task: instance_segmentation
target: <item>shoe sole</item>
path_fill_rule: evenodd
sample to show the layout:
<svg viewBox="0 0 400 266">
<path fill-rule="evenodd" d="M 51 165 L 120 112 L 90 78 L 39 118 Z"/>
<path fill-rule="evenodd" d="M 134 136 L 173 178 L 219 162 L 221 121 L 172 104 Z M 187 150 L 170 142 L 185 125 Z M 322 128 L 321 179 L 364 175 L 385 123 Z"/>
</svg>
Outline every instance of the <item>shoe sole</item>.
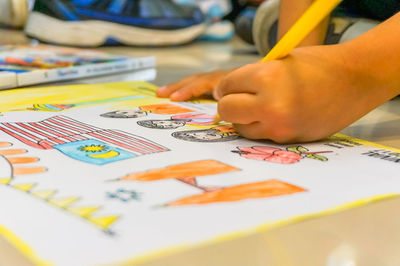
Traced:
<svg viewBox="0 0 400 266">
<path fill-rule="evenodd" d="M 28 4 L 26 0 L 3 0 L 3 3 L 0 12 L 0 23 L 10 26 L 15 27 L 20 27 L 24 26 L 25 23 L 28 15 Z"/>
<path fill-rule="evenodd" d="M 38 12 L 32 12 L 28 18 L 25 29 L 25 33 L 31 37 L 36 38 L 42 41 L 55 44 L 76 46 L 95 47 L 103 45 L 110 39 L 122 44 L 136 46 L 153 46 L 176 45 L 187 43 L 193 40 L 204 32 L 206 28 L 206 24 L 200 24 L 187 28 L 175 30 L 161 30 L 147 29 L 138 27 L 123 25 L 111 22 L 97 20 L 79 21 L 65 21 L 54 18 Z"/>
<path fill-rule="evenodd" d="M 358 19 L 354 22 L 344 31 L 343 32 L 339 41 L 339 43 L 341 43 L 349 41 L 372 29 L 380 24 L 380 21 L 368 19 L 366 19 L 360 18 L 362 19 Z"/>
<path fill-rule="evenodd" d="M 279 0 L 268 0 L 262 4 L 258 9 L 255 16 L 253 27 L 253 39 L 258 51 L 260 55 L 266 55 L 272 48 L 269 43 L 269 33 L 274 23 L 278 20 L 279 16 Z"/>
</svg>

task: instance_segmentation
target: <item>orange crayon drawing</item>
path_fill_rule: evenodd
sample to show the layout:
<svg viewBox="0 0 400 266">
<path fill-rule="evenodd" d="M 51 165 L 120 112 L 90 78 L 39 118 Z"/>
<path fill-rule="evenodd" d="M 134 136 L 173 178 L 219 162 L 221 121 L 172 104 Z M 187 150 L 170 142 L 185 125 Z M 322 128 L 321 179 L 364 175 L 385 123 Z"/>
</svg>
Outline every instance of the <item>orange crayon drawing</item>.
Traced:
<svg viewBox="0 0 400 266">
<path fill-rule="evenodd" d="M 7 142 L 0 142 L 0 148 L 7 147 L 13 146 L 12 145 L 12 144 Z"/>
<path fill-rule="evenodd" d="M 168 179 L 174 179 L 199 189 L 203 192 L 200 194 L 182 198 L 162 206 L 202 205 L 207 204 L 226 202 L 232 202 L 250 199 L 255 199 L 273 197 L 287 195 L 307 191 L 304 189 L 294 185 L 277 180 L 270 180 L 254 183 L 244 184 L 228 187 L 210 187 L 200 186 L 197 181 L 197 177 L 215 175 L 237 171 L 241 171 L 239 169 L 215 160 L 203 160 L 168 166 L 164 168 L 155 169 L 137 173 L 130 174 L 120 179 L 126 181 L 132 180 L 145 182 Z"/>
<path fill-rule="evenodd" d="M 239 171 L 240 169 L 233 167 L 215 160 L 200 160 L 202 161 L 197 161 L 168 166 L 164 168 L 156 169 L 138 173 L 130 174 L 120 179 L 122 180 L 151 181 L 166 179 L 175 179 L 204 191 L 213 191 L 221 188 L 211 187 L 207 187 L 199 186 L 196 179 L 197 177 L 221 174 L 235 171 Z"/>
<path fill-rule="evenodd" d="M 147 116 L 149 112 L 150 113 L 165 115 L 174 115 L 186 113 L 195 112 L 194 110 L 189 109 L 175 105 L 171 104 L 157 104 L 153 105 L 149 105 L 141 106 L 138 108 L 122 110 L 116 110 L 99 115 L 102 117 L 109 118 L 129 119 L 127 118 L 138 118 Z"/>
<path fill-rule="evenodd" d="M 0 156 L 7 156 L 23 154 L 27 152 L 25 149 L 9 149 L 7 150 L 0 150 Z"/>
<path fill-rule="evenodd" d="M 28 183 L 12 182 L 21 175 L 27 175 L 38 174 L 46 172 L 47 168 L 39 166 L 33 167 L 24 166 L 24 164 L 30 164 L 38 162 L 40 158 L 33 157 L 19 156 L 29 152 L 23 149 L 9 149 L 14 144 L 7 142 L 0 142 L 0 170 L 0 184 L 25 193 L 37 199 L 42 200 L 46 203 L 54 207 L 80 217 L 84 220 L 97 227 L 108 234 L 112 234 L 110 228 L 113 223 L 118 220 L 119 216 L 118 215 L 106 216 L 98 216 L 94 213 L 102 207 L 100 206 L 75 206 L 75 204 L 79 202 L 80 198 L 75 196 L 67 197 L 61 197 L 57 196 L 58 190 L 41 190 L 36 188 L 38 184 L 36 183 Z M 7 157 L 9 156 L 17 156 L 19 157 Z"/>
<path fill-rule="evenodd" d="M 11 182 L 15 175 L 25 175 L 42 173 L 48 170 L 44 167 L 29 167 L 23 165 L 37 162 L 40 160 L 35 157 L 6 157 L 9 156 L 18 156 L 27 153 L 27 151 L 23 149 L 11 149 L 7 147 L 12 147 L 12 143 L 6 142 L 0 142 L 0 148 L 6 148 L 8 149 L 0 150 L 0 184 L 7 184 Z"/>
<path fill-rule="evenodd" d="M 215 160 L 200 160 L 202 161 L 197 161 L 179 164 L 168 166 L 164 168 L 149 170 L 145 172 L 130 174 L 122 178 L 122 180 L 152 181 L 156 180 L 167 179 L 189 178 L 193 178 L 201 176 L 213 175 L 225 173 L 235 171 L 239 171 L 240 169 L 233 167 Z"/>
<path fill-rule="evenodd" d="M 171 104 L 167 103 L 169 104 L 156 104 L 152 105 L 140 106 L 140 109 L 144 111 L 151 112 L 155 114 L 168 115 L 184 113 L 194 112 L 194 110 Z"/>
<path fill-rule="evenodd" d="M 300 187 L 287 183 L 277 180 L 269 180 L 265 181 L 255 183 L 244 184 L 223 188 L 219 190 L 211 191 L 196 195 L 191 196 L 174 201 L 167 204 L 167 206 L 199 205 L 204 204 L 208 204 L 222 202 L 232 202 L 244 200 L 249 199 L 256 199 L 280 196 L 292 194 L 300 192 L 305 192 L 306 190 Z"/>
</svg>

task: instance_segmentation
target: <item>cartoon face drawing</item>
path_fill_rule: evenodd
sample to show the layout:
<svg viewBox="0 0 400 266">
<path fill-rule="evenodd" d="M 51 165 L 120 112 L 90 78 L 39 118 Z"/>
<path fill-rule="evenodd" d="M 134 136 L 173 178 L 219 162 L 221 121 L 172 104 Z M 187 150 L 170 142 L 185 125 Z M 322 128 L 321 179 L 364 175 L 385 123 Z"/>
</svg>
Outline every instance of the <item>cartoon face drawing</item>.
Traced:
<svg viewBox="0 0 400 266">
<path fill-rule="evenodd" d="M 213 115 L 206 114 L 200 113 L 202 114 L 188 114 L 176 115 L 171 117 L 172 120 L 186 121 L 188 125 L 213 125 L 214 123 L 215 116 Z"/>
<path fill-rule="evenodd" d="M 158 129 L 174 129 L 188 125 L 212 125 L 214 120 L 214 116 L 206 114 L 185 114 L 181 115 L 172 116 L 171 119 L 161 120 L 144 120 L 136 122 L 141 126 L 149 128 Z"/>
<path fill-rule="evenodd" d="M 147 112 L 139 109 L 132 109 L 130 110 L 118 110 L 102 114 L 100 116 L 108 118 L 137 118 L 147 116 Z"/>
<path fill-rule="evenodd" d="M 139 125 L 147 128 L 158 129 L 175 129 L 183 126 L 187 123 L 185 121 L 165 120 L 143 120 L 136 123 Z"/>
<path fill-rule="evenodd" d="M 236 132 L 232 131 L 223 131 L 221 130 L 217 127 L 213 128 L 204 130 L 198 130 L 180 131 L 172 133 L 172 136 L 178 139 L 187 141 L 198 142 L 220 142 L 231 141 L 236 139 L 240 137 L 239 136 Z"/>
</svg>

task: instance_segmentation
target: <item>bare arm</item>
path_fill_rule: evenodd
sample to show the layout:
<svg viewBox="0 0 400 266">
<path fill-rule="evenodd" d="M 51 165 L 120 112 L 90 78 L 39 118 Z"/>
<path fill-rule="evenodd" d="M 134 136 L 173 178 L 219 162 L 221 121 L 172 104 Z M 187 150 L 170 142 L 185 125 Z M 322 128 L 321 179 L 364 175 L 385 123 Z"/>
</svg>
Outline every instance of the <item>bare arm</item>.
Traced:
<svg viewBox="0 0 400 266">
<path fill-rule="evenodd" d="M 191 76 L 180 81 L 158 89 L 157 92 L 157 96 L 162 97 L 168 97 L 174 101 L 184 101 L 203 94 L 213 92 L 220 81 L 222 79 L 232 71 L 224 71 L 218 70 L 207 73 L 203 73 Z M 278 37 L 279 39 L 284 35 L 311 4 L 315 0 L 281 0 L 280 13 L 280 20 Z M 300 46 L 318 45 L 323 43 L 325 37 L 329 19 L 326 19 L 302 42 Z"/>
<path fill-rule="evenodd" d="M 278 33 L 278 39 L 281 39 L 283 36 L 292 26 L 300 17 L 315 0 L 280 0 L 280 11 Z M 327 18 L 319 24 L 319 25 L 299 46 L 305 46 L 318 45 L 323 44 L 326 34 L 329 22 L 329 18 Z"/>
<path fill-rule="evenodd" d="M 368 32 L 346 43 L 336 45 L 303 47 L 297 48 L 286 58 L 265 63 L 257 63 L 245 66 L 229 74 L 225 79 L 221 80 L 216 92 L 220 98 L 218 106 L 221 119 L 234 123 L 235 127 L 243 136 L 253 139 L 271 139 L 278 142 L 300 142 L 317 140 L 328 136 L 341 130 L 377 107 L 400 93 L 400 39 L 398 33 L 400 26 L 400 12 L 390 19 Z"/>
</svg>

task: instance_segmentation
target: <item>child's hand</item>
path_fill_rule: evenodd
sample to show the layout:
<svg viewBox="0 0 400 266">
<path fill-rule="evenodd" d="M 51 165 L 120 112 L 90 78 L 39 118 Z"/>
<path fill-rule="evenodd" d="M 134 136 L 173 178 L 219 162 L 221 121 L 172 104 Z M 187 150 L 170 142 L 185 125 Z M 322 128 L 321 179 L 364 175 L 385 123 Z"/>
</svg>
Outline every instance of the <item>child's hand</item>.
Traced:
<svg viewBox="0 0 400 266">
<path fill-rule="evenodd" d="M 216 87 L 220 81 L 222 79 L 229 73 L 233 70 L 219 70 L 206 73 L 197 74 L 184 79 L 176 83 L 163 87 L 159 88 L 156 92 L 158 97 L 168 97 L 174 101 L 184 101 L 189 99 L 193 97 L 197 97 L 209 92 L 213 92 Z"/>
<path fill-rule="evenodd" d="M 341 130 L 373 109 L 393 97 L 393 91 L 385 90 L 380 81 L 370 73 L 363 71 L 365 68 L 357 64 L 357 58 L 352 57 L 351 50 L 347 51 L 345 45 L 337 45 L 335 46 L 318 46 L 295 49 L 291 55 L 284 59 L 265 63 L 256 63 L 241 68 L 234 71 L 221 81 L 215 93 L 220 97 L 218 108 L 222 120 L 234 123 L 236 130 L 245 137 L 252 139 L 270 139 L 280 143 L 312 141 L 326 137 Z"/>
</svg>

